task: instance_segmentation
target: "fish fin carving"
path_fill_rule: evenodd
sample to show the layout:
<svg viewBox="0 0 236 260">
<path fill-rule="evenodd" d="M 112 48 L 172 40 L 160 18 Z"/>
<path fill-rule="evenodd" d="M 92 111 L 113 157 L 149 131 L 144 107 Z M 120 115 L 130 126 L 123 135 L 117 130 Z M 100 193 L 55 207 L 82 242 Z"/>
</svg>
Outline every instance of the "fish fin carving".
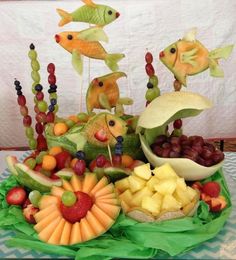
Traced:
<svg viewBox="0 0 236 260">
<path fill-rule="evenodd" d="M 126 97 L 122 98 L 119 98 L 118 103 L 124 105 L 132 105 L 133 103 L 133 99 Z"/>
<path fill-rule="evenodd" d="M 180 83 L 186 87 L 186 72 L 182 71 L 179 72 L 173 71 L 175 77 Z"/>
<path fill-rule="evenodd" d="M 197 41 L 196 40 L 197 28 L 195 27 L 193 28 L 184 35 L 183 40 L 193 42 Z"/>
<path fill-rule="evenodd" d="M 98 6 L 91 0 L 82 0 L 82 2 L 83 2 L 87 5 L 95 8 Z"/>
<path fill-rule="evenodd" d="M 93 28 L 86 29 L 78 33 L 78 39 L 88 41 L 102 41 L 107 43 L 108 42 L 108 38 L 106 34 L 103 30 L 102 28 L 92 27 Z"/>
<path fill-rule="evenodd" d="M 82 75 L 83 71 L 83 62 L 80 54 L 75 50 L 73 50 L 72 53 L 72 64 L 75 70 L 81 75 Z"/>
<path fill-rule="evenodd" d="M 61 19 L 58 25 L 61 27 L 68 23 L 72 21 L 72 16 L 67 12 L 61 9 L 56 9 L 57 13 L 60 15 Z"/>
<path fill-rule="evenodd" d="M 194 54 L 196 54 L 198 50 L 197 48 L 193 48 L 192 50 L 184 52 L 180 54 L 180 62 L 182 63 L 186 63 L 192 65 L 194 68 L 197 64 L 197 62 L 195 60 L 197 57 L 198 56 Z"/>
<path fill-rule="evenodd" d="M 107 54 L 106 59 L 105 57 L 105 62 L 108 67 L 113 71 L 117 71 L 119 68 L 117 63 L 123 58 L 126 56 L 123 54 Z"/>
<path fill-rule="evenodd" d="M 234 45 L 230 45 L 220 48 L 218 48 L 214 50 L 209 53 L 209 58 L 212 59 L 218 59 L 222 58 L 227 59 L 230 55 L 233 49 Z"/>
<path fill-rule="evenodd" d="M 209 58 L 209 62 L 210 74 L 212 77 L 224 77 L 224 73 L 223 71 L 220 67 L 215 59 L 213 59 Z"/>
<path fill-rule="evenodd" d="M 98 97 L 99 103 L 102 107 L 103 108 L 107 109 L 107 110 L 111 111 L 111 108 L 107 95 L 103 93 L 100 93 Z"/>
</svg>

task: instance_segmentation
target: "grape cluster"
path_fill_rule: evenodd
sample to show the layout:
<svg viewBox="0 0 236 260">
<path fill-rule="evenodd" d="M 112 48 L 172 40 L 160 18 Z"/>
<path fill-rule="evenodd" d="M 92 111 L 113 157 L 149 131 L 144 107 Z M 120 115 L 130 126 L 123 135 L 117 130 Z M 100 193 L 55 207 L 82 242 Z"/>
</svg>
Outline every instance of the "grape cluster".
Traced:
<svg viewBox="0 0 236 260">
<path fill-rule="evenodd" d="M 58 111 L 57 96 L 57 89 L 55 71 L 55 66 L 53 63 L 49 63 L 47 67 L 47 70 L 49 74 L 48 79 L 48 83 L 50 84 L 48 92 L 50 96 L 50 104 L 48 107 L 49 113 L 48 111 L 47 118 L 47 122 L 54 122 L 55 117 L 55 113 Z"/>
<path fill-rule="evenodd" d="M 172 136 L 167 137 L 166 135 L 159 135 L 151 146 L 153 153 L 160 157 L 167 158 L 186 158 L 191 160 L 203 166 L 209 167 L 216 164 L 220 162 L 224 159 L 224 153 L 217 149 L 211 144 L 207 142 L 200 136 L 193 136 L 187 137 L 186 135 L 182 135 L 178 137 Z"/>
<path fill-rule="evenodd" d="M 20 107 L 20 112 L 23 117 L 23 124 L 25 128 L 25 132 L 28 139 L 28 142 L 30 149 L 34 150 L 37 146 L 37 143 L 34 137 L 34 130 L 31 126 L 32 122 L 32 118 L 31 117 L 28 113 L 28 108 L 26 105 L 26 99 L 22 92 L 22 88 L 19 81 L 17 80 L 14 81 L 15 88 L 17 92 L 18 97 L 17 100 L 18 104 Z"/>
<path fill-rule="evenodd" d="M 147 52 L 145 56 L 146 65 L 145 68 L 146 72 L 149 77 L 149 82 L 148 80 L 147 86 L 148 90 L 146 92 L 145 97 L 147 101 L 146 104 L 146 106 L 154 99 L 160 95 L 160 90 L 158 87 L 158 79 L 156 75 L 155 76 L 155 71 L 152 65 L 153 59 L 153 57 L 151 53 L 149 52 Z"/>
</svg>

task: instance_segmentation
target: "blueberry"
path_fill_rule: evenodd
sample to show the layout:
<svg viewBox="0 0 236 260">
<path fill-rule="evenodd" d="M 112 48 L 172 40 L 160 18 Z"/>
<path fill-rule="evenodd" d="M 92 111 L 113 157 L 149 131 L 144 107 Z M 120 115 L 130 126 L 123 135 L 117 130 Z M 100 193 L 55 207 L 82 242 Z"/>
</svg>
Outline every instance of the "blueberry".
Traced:
<svg viewBox="0 0 236 260">
<path fill-rule="evenodd" d="M 77 158 L 81 160 L 85 160 L 85 153 L 83 151 L 79 150 L 80 151 L 77 151 L 75 155 L 76 157 Z"/>
<path fill-rule="evenodd" d="M 52 112 L 53 112 L 55 108 L 54 109 L 54 105 L 49 105 L 48 108 L 49 111 Z"/>
<path fill-rule="evenodd" d="M 49 89 L 48 92 L 49 93 L 51 94 L 52 93 L 58 92 L 57 91 L 53 89 Z"/>
<path fill-rule="evenodd" d="M 22 91 L 21 90 L 17 90 L 17 94 L 18 96 L 22 95 Z"/>
<path fill-rule="evenodd" d="M 50 85 L 50 89 L 55 90 L 57 89 L 57 85 Z"/>
<path fill-rule="evenodd" d="M 149 89 L 153 88 L 153 84 L 150 82 L 147 83 L 147 88 Z"/>
<path fill-rule="evenodd" d="M 118 143 L 122 143 L 124 140 L 122 136 L 118 136 L 116 139 Z"/>
<path fill-rule="evenodd" d="M 119 142 L 115 144 L 115 148 L 120 149 L 122 149 L 123 146 L 121 142 L 120 144 Z"/>
<path fill-rule="evenodd" d="M 35 90 L 38 91 L 42 91 L 43 88 L 41 84 L 37 84 L 35 87 Z"/>
<path fill-rule="evenodd" d="M 33 50 L 35 49 L 35 47 L 33 43 L 30 44 L 30 49 Z"/>
<path fill-rule="evenodd" d="M 15 86 L 20 86 L 20 82 L 17 80 L 15 80 L 14 83 Z"/>
<path fill-rule="evenodd" d="M 16 85 L 15 89 L 17 90 L 21 90 L 23 88 L 19 85 Z"/>
<path fill-rule="evenodd" d="M 115 149 L 115 154 L 118 155 L 122 155 L 122 150 L 120 149 Z"/>
<path fill-rule="evenodd" d="M 57 104 L 57 100 L 53 98 L 53 99 L 50 100 L 51 104 L 52 105 L 56 105 Z"/>
</svg>

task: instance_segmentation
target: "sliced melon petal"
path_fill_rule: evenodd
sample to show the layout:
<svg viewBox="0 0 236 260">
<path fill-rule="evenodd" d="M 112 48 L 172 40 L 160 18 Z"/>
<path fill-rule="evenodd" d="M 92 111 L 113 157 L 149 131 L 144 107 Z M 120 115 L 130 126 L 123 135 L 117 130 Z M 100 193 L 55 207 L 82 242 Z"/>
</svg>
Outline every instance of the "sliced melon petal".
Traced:
<svg viewBox="0 0 236 260">
<path fill-rule="evenodd" d="M 65 219 L 63 218 L 62 217 L 59 223 L 51 235 L 47 242 L 50 244 L 54 244 L 55 245 L 59 244 L 61 236 L 65 223 Z"/>
<path fill-rule="evenodd" d="M 77 222 L 73 224 L 71 231 L 70 240 L 70 244 L 74 244 L 82 242 L 82 240 L 80 228 L 80 224 L 81 223 Z"/>
</svg>

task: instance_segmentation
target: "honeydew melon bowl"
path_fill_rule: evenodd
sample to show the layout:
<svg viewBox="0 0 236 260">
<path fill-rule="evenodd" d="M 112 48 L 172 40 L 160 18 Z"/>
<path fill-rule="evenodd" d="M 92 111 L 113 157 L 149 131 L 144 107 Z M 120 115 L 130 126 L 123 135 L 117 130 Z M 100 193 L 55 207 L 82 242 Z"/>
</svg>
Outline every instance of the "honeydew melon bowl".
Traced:
<svg viewBox="0 0 236 260">
<path fill-rule="evenodd" d="M 206 167 L 186 158 L 163 158 L 156 155 L 151 150 L 150 146 L 158 135 L 166 134 L 166 126 L 170 123 L 177 119 L 196 116 L 206 109 L 213 107 L 211 101 L 201 95 L 190 92 L 182 91 L 180 92 L 176 92 L 166 93 L 158 97 L 150 103 L 140 116 L 137 126 L 137 133 L 139 133 L 142 149 L 148 161 L 154 166 L 160 166 L 166 163 L 169 163 L 177 173 L 178 175 L 188 181 L 202 180 L 212 175 L 223 166 L 223 161 L 210 167 Z"/>
</svg>

